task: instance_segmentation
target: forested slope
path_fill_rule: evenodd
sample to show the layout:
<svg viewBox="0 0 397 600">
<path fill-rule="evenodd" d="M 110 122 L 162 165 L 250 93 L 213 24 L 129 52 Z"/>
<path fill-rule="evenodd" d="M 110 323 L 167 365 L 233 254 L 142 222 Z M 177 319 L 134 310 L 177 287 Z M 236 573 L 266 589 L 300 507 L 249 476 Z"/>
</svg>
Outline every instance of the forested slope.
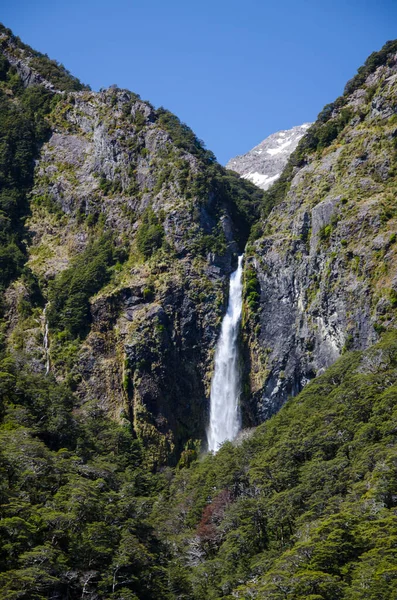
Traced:
<svg viewBox="0 0 397 600">
<path fill-rule="evenodd" d="M 35 375 L 6 358 L 1 362 L 2 424 L 0 429 L 1 509 L 1 597 L 5 599 L 81 598 L 82 593 L 90 598 L 203 600 L 222 598 L 386 600 L 395 596 L 397 585 L 395 536 L 397 529 L 396 449 L 397 423 L 397 336 L 393 333 L 366 352 L 349 353 L 237 446 L 227 442 L 215 456 L 208 455 L 198 460 L 194 448 L 185 450 L 175 471 L 169 468 L 151 474 L 140 442 L 134 438 L 128 419 L 118 424 L 110 420 L 96 404 L 89 404 L 77 415 L 73 410 L 74 399 L 69 390 L 43 374 Z"/>
<path fill-rule="evenodd" d="M 155 507 L 155 521 L 174 556 L 170 569 L 177 598 L 194 599 L 240 598 L 311 600 L 361 599 L 382 600 L 394 598 L 397 592 L 396 548 L 397 464 L 397 335 L 393 332 L 368 351 L 348 353 L 285 405 L 278 413 L 238 445 L 225 444 L 215 456 L 210 455 L 186 469 L 179 470 L 171 484 L 168 498 L 161 496 Z"/>
</svg>

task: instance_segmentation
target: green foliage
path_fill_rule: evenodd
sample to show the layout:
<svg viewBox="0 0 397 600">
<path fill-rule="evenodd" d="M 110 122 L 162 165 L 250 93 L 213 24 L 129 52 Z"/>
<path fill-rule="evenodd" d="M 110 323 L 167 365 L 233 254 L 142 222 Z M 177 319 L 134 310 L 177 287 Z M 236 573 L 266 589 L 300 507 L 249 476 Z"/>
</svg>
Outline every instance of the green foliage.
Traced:
<svg viewBox="0 0 397 600">
<path fill-rule="evenodd" d="M 345 343 L 343 348 L 342 350 L 342 354 L 343 354 L 348 351 L 351 350 L 354 344 L 354 338 L 352 334 L 348 334 L 346 337 Z"/>
<path fill-rule="evenodd" d="M 207 164 L 215 163 L 215 157 L 212 152 L 205 149 L 204 142 L 198 139 L 192 130 L 185 124 L 180 121 L 178 117 L 162 107 L 161 107 L 156 111 L 157 117 L 157 124 L 169 133 L 174 144 L 179 148 L 199 157 Z"/>
<path fill-rule="evenodd" d="M 236 173 L 217 164 L 203 165 L 202 171 L 196 174 L 194 180 L 189 186 L 192 195 L 198 198 L 212 217 L 218 221 L 226 210 L 233 222 L 234 230 L 234 237 L 237 241 L 242 251 L 250 235 L 251 230 L 261 217 L 265 218 L 271 208 L 267 203 L 265 193 L 247 180 L 243 179 Z M 207 235 L 219 237 L 219 231 Z M 211 240 L 207 239 L 207 246 L 211 245 Z M 214 237 L 212 243 L 217 243 Z"/>
<path fill-rule="evenodd" d="M 179 471 L 173 481 L 167 506 L 161 508 L 157 523 L 167 540 L 173 540 L 178 550 L 173 554 L 183 573 L 179 577 L 194 599 L 233 597 L 240 598 L 343 599 L 362 598 L 362 585 L 365 580 L 365 597 L 392 598 L 396 588 L 394 539 L 397 528 L 396 509 L 395 453 L 397 441 L 394 423 L 396 416 L 395 399 L 397 391 L 397 334 L 386 335 L 381 343 L 364 353 L 347 353 L 323 375 L 317 378 L 275 416 L 258 428 L 252 437 L 236 446 L 226 443 L 215 456 L 209 456 Z M 198 541 L 188 551 L 197 556 L 197 565 L 183 570 L 186 544 L 194 538 Z M 288 595 L 280 596 L 280 588 Z"/>
<path fill-rule="evenodd" d="M 257 223 L 260 218 L 264 219 L 270 211 L 270 206 L 267 205 L 266 196 L 263 191 L 247 180 L 240 178 L 237 173 L 218 166 L 212 185 L 212 189 L 219 203 L 223 203 L 227 208 L 236 229 L 235 235 L 242 250 L 249 237 L 252 227 Z"/>
<path fill-rule="evenodd" d="M 252 266 L 249 266 L 244 273 L 244 295 L 249 308 L 253 313 L 257 309 L 260 296 L 260 287 L 256 272 Z"/>
<path fill-rule="evenodd" d="M 50 286 L 49 295 L 49 301 L 48 320 L 51 328 L 58 331 L 65 330 L 73 337 L 83 337 L 88 331 L 91 320 L 89 301 L 90 297 L 96 293 L 108 282 L 110 275 L 109 267 L 115 262 L 113 245 L 109 236 L 102 235 L 99 239 L 92 241 L 81 254 L 71 261 L 71 265 L 57 276 Z"/>
<path fill-rule="evenodd" d="M 397 294 L 396 290 L 392 289 L 391 289 L 389 293 L 390 301 L 393 307 L 393 308 L 397 307 Z"/>
<path fill-rule="evenodd" d="M 290 159 L 296 164 L 301 164 L 306 154 L 313 152 L 320 151 L 329 146 L 338 136 L 344 129 L 351 119 L 353 115 L 352 109 L 346 107 L 339 110 L 336 116 L 331 118 L 332 112 L 337 109 L 337 104 L 332 105 L 327 105 L 326 109 L 321 112 L 317 120 L 300 142 L 296 150 Z"/>
<path fill-rule="evenodd" d="M 36 51 L 22 42 L 19 37 L 14 35 L 11 30 L 0 23 L 0 32 L 6 34 L 7 38 L 12 42 L 20 49 L 24 51 L 27 56 L 31 58 L 30 62 L 30 66 L 40 74 L 45 79 L 54 85 L 56 89 L 64 91 L 73 91 L 90 90 L 89 86 L 84 85 L 66 69 L 63 65 L 54 60 L 50 59 L 47 55 Z M 3 45 L 6 46 L 7 42 L 3 40 Z M 1 73 L 1 64 L 0 66 L 0 75 Z"/>
<path fill-rule="evenodd" d="M 213 233 L 209 234 L 202 234 L 196 237 L 192 246 L 192 250 L 196 253 L 205 256 L 210 252 L 221 255 L 225 253 L 227 246 L 225 236 L 223 230 L 218 226 Z"/>
<path fill-rule="evenodd" d="M 111 181 L 107 179 L 105 175 L 102 174 L 99 181 L 99 187 L 103 192 L 105 196 L 120 193 L 122 192 L 122 184 L 119 179 L 115 178 Z"/>
<path fill-rule="evenodd" d="M 150 302 L 154 297 L 154 292 L 153 287 L 149 286 L 148 286 L 144 288 L 142 294 L 145 301 Z"/>
<path fill-rule="evenodd" d="M 387 41 L 380 51 L 374 52 L 368 57 L 363 66 L 359 67 L 357 74 L 345 85 L 344 96 L 349 95 L 362 86 L 368 76 L 376 70 L 380 66 L 386 64 L 390 56 L 397 52 L 397 40 Z"/>
<path fill-rule="evenodd" d="M 161 545 L 147 519 L 155 497 L 164 487 L 165 482 L 160 475 L 154 476 L 145 468 L 142 451 L 126 420 L 119 424 L 109 420 L 96 404 L 87 405 L 76 414 L 74 396 L 67 387 L 58 383 L 50 376 L 31 372 L 30 366 L 19 357 L 18 364 L 8 357 L 0 356 L 0 391 L 3 402 L 2 421 L 0 425 L 0 594 L 2 598 L 41 599 L 60 597 L 76 600 L 88 594 L 104 599 L 119 598 L 169 598 L 166 575 L 160 556 Z"/>
<path fill-rule="evenodd" d="M 159 218 L 150 207 L 143 214 L 141 223 L 136 234 L 136 242 L 138 250 L 145 258 L 149 258 L 154 253 L 162 246 L 164 239 L 164 230 Z"/>
<path fill-rule="evenodd" d="M 327 104 L 319 114 L 315 122 L 300 141 L 296 149 L 291 155 L 285 168 L 279 179 L 265 192 L 264 205 L 266 209 L 264 215 L 268 215 L 271 209 L 282 201 L 287 193 L 296 170 L 306 164 L 309 156 L 315 152 L 324 150 L 339 136 L 352 118 L 354 113 L 351 108 L 345 106 L 351 93 L 363 85 L 365 79 L 381 65 L 386 63 L 396 50 L 397 46 L 397 41 L 390 41 L 378 52 L 372 53 L 363 66 L 358 69 L 358 73 L 345 87 L 344 95 L 336 99 L 333 103 Z"/>
<path fill-rule="evenodd" d="M 328 224 L 320 229 L 319 233 L 319 237 L 321 241 L 328 241 L 332 233 L 333 228 L 331 224 Z"/>
<path fill-rule="evenodd" d="M 367 353 L 350 353 L 354 338 L 347 334 L 343 358 L 239 445 L 224 444 L 217 454 L 198 458 L 198 443 L 186 443 L 176 469 L 153 473 L 126 415 L 131 406 L 111 421 L 96 402 L 85 403 L 73 394 L 78 376 L 73 371 L 81 340 L 90 327 L 90 300 L 110 279 L 116 261 L 125 259 L 101 228 L 94 213 L 87 223 L 96 237 L 50 285 L 47 315 L 51 328 L 51 358 L 59 379 L 39 372 L 21 353 L 0 354 L 0 593 L 5 599 L 38 600 L 54 598 L 112 600 L 201 600 L 243 598 L 278 600 L 344 600 L 393 598 L 396 593 L 396 454 L 397 336 L 391 333 Z M 301 143 L 278 182 L 266 193 L 221 167 L 188 127 L 163 108 L 157 111 L 157 124 L 168 132 L 178 151 L 166 158 L 154 191 L 164 189 L 170 178 L 182 192 L 198 224 L 204 208 L 211 224 L 191 246 L 196 253 L 225 252 L 227 242 L 219 223 L 226 211 L 231 215 L 241 247 L 262 234 L 262 220 L 287 191 L 295 170 L 314 152 L 322 152 L 341 134 L 353 115 L 339 99 L 320 113 L 317 123 Z M 32 185 L 34 159 L 49 130 L 45 119 L 54 102 L 54 95 L 38 88 L 24 89 L 14 69 L 0 56 L 0 285 L 2 290 L 18 275 L 26 293 L 16 306 L 22 318 L 36 319 L 34 307 L 43 303 L 38 282 L 25 265 L 25 221 L 29 213 L 28 195 Z M 163 216 L 148 208 L 135 235 L 136 248 L 146 260 L 164 245 Z M 37 52 L 31 63 L 59 89 L 83 89 L 62 67 Z M 247 307 L 255 313 L 260 297 L 260 286 L 254 267 L 245 268 L 244 293 Z M 138 132 L 146 124 L 142 112 L 132 112 L 133 95 L 122 111 Z M 123 387 L 128 394 L 135 381 L 141 367 L 125 363 Z M 103 175 L 98 183 L 105 196 L 121 192 L 121 181 L 108 182 Z M 168 336 L 168 328 L 159 320 L 150 333 L 161 345 Z M 35 202 L 54 215 L 61 214 L 49 196 L 35 197 Z M 370 73 L 386 56 L 371 56 L 365 67 Z M 142 295 L 147 303 L 154 299 L 154 286 L 149 282 Z M 147 369 L 161 369 L 160 362 L 144 357 Z M 325 242 L 332 234 L 333 222 L 319 233 Z M 197 169 L 193 173 L 185 151 L 196 156 Z M 388 290 L 388 301 L 397 304 L 395 291 Z M 19 48 L 33 53 L 16 38 L 12 38 Z M 146 157 L 147 150 L 138 146 L 133 150 Z M 386 206 L 383 219 L 395 215 Z M 359 269 L 359 257 L 354 257 L 353 268 Z M 129 192 L 138 193 L 133 180 Z M 380 334 L 384 326 L 378 323 L 375 330 Z M 110 104 L 117 104 L 116 92 Z M 396 243 L 392 233 L 388 244 Z"/>
<path fill-rule="evenodd" d="M 34 195 L 31 201 L 31 205 L 42 207 L 49 213 L 59 218 L 64 214 L 61 207 L 54 200 L 50 195 L 46 194 L 44 195 Z"/>
<path fill-rule="evenodd" d="M 25 261 L 24 222 L 29 210 L 27 195 L 33 183 L 34 160 L 40 146 L 48 136 L 50 130 L 44 116 L 50 111 L 53 101 L 53 95 L 46 90 L 38 87 L 31 87 L 25 90 L 12 67 L 3 59 L 0 65 L 0 75 L 5 87 L 0 88 L 0 292 L 21 273 Z M 13 98 L 11 93 L 6 93 L 7 89 L 17 95 Z"/>
</svg>

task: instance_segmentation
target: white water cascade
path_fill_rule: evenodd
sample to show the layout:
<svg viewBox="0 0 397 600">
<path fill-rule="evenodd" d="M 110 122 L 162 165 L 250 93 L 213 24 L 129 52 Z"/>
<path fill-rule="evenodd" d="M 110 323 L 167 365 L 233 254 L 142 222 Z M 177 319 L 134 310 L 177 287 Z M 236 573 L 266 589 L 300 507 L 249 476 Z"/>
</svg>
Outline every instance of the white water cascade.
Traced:
<svg viewBox="0 0 397 600">
<path fill-rule="evenodd" d="M 44 326 L 44 332 L 43 345 L 45 357 L 46 365 L 46 375 L 48 375 L 50 368 L 49 345 L 49 327 L 46 314 L 48 305 L 47 303 L 46 305 L 43 312 Z"/>
<path fill-rule="evenodd" d="M 240 428 L 239 400 L 240 392 L 240 377 L 238 347 L 238 338 L 242 309 L 242 269 L 243 255 L 238 258 L 238 269 L 231 274 L 229 288 L 229 301 L 227 311 L 222 322 L 221 334 L 216 347 L 214 373 L 211 385 L 210 404 L 210 421 L 207 433 L 209 451 L 216 452 L 224 441 L 234 439 L 238 433 Z"/>
</svg>

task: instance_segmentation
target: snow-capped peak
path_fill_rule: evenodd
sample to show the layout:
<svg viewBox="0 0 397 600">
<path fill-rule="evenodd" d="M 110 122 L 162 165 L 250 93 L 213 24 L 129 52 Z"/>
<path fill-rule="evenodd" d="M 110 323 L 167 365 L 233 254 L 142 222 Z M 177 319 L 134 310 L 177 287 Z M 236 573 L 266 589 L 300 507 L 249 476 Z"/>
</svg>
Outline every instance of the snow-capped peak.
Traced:
<svg viewBox="0 0 397 600">
<path fill-rule="evenodd" d="M 283 130 L 271 135 L 250 151 L 244 155 L 235 157 L 228 162 L 226 167 L 237 172 L 244 178 L 250 180 L 258 186 L 265 190 L 269 188 L 278 178 L 281 174 L 287 162 L 290 155 L 296 148 L 300 139 L 304 136 L 311 124 L 312 123 L 305 123 L 288 130 Z"/>
</svg>

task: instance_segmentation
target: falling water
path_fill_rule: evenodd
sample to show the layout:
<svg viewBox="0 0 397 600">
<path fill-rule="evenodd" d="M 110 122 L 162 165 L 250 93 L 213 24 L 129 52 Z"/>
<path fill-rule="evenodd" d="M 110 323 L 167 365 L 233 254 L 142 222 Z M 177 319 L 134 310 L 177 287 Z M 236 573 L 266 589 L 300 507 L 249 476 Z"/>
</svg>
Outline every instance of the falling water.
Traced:
<svg viewBox="0 0 397 600">
<path fill-rule="evenodd" d="M 46 375 L 49 373 L 50 369 L 49 347 L 49 330 L 48 321 L 46 315 L 48 304 L 47 304 L 44 309 L 43 313 L 44 323 L 44 336 L 43 343 L 46 362 Z"/>
<path fill-rule="evenodd" d="M 239 403 L 240 387 L 240 380 L 238 346 L 238 337 L 242 308 L 242 269 L 243 255 L 238 258 L 238 269 L 230 276 L 229 295 L 229 301 L 227 311 L 223 319 L 220 337 L 216 348 L 214 373 L 211 386 L 210 403 L 210 421 L 207 434 L 209 450 L 216 452 L 223 441 L 235 439 L 240 427 Z"/>
</svg>

